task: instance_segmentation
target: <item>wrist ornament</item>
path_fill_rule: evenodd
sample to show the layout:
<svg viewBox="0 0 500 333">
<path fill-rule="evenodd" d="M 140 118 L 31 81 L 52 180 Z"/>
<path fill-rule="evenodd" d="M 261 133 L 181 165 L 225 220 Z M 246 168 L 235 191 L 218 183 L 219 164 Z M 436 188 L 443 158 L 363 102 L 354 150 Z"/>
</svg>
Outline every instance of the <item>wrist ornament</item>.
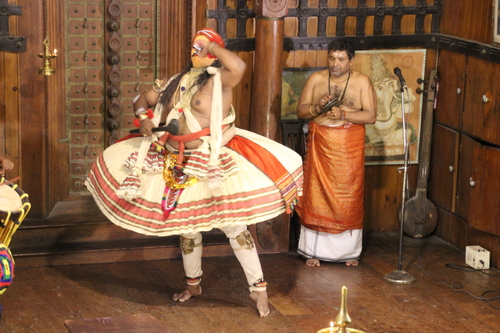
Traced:
<svg viewBox="0 0 500 333">
<path fill-rule="evenodd" d="M 340 112 L 341 116 L 340 119 L 344 121 L 347 120 L 347 114 L 345 110 L 341 110 Z"/>
<path fill-rule="evenodd" d="M 318 115 L 314 109 L 314 105 L 312 104 L 311 103 L 309 110 L 309 112 L 313 117 L 314 118 Z"/>
<path fill-rule="evenodd" d="M 136 127 L 140 127 L 140 123 L 145 119 L 152 119 L 154 116 L 154 114 L 152 110 L 150 109 L 146 110 L 145 111 L 145 112 L 137 114 L 137 111 L 136 113 L 138 116 L 139 117 L 134 120 L 134 126 Z"/>
</svg>

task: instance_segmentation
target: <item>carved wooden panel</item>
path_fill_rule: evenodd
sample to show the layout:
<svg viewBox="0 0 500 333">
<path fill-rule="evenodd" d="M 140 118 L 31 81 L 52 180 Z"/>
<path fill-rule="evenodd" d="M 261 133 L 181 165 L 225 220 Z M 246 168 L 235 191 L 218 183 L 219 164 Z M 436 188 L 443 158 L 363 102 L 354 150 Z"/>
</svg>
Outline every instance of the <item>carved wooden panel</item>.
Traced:
<svg viewBox="0 0 500 333">
<path fill-rule="evenodd" d="M 68 69 L 67 73 L 68 91 L 67 116 L 69 128 L 70 154 L 70 192 L 85 191 L 83 183 L 90 167 L 98 155 L 108 146 L 127 134 L 133 127 L 134 116 L 132 102 L 135 96 L 151 87 L 156 77 L 157 65 L 157 0 L 140 1 L 136 0 L 108 0 L 104 1 L 90 0 L 67 0 L 66 6 L 67 34 L 66 44 Z"/>
<path fill-rule="evenodd" d="M 94 159 L 89 151 L 100 152 L 103 147 L 102 125 L 104 121 L 104 107 L 103 92 L 105 84 L 104 67 L 104 23 L 103 18 L 105 4 L 99 1 L 83 1 L 67 0 L 67 42 L 66 46 L 68 67 L 67 73 L 68 91 L 68 107 L 67 114 L 70 145 L 70 190 L 74 192 L 85 190 L 83 183 L 89 168 Z"/>
<path fill-rule="evenodd" d="M 122 47 L 120 53 L 121 60 L 120 67 L 122 75 L 120 86 L 122 111 L 120 117 L 120 137 L 127 135 L 129 130 L 133 128 L 133 119 L 135 118 L 132 105 L 133 100 L 137 95 L 150 89 L 156 77 L 157 71 L 157 22 L 156 18 L 157 6 L 157 1 L 153 0 L 144 1 L 132 0 L 122 0 L 123 10 L 121 16 L 121 27 L 120 34 L 122 39 L 121 43 Z"/>
<path fill-rule="evenodd" d="M 442 10 L 442 0 L 395 0 L 391 1 L 379 0 L 339 0 L 335 1 L 319 0 L 284 1 L 278 0 L 208 0 L 206 15 L 208 21 L 215 20 L 216 30 L 225 38 L 229 38 L 228 45 L 235 50 L 249 50 L 253 49 L 252 41 L 248 39 L 252 37 L 249 27 L 255 16 L 274 17 L 281 17 L 286 15 L 285 20 L 286 24 L 285 37 L 292 38 L 285 41 L 285 50 L 291 50 L 310 49 L 315 50 L 325 49 L 332 36 L 380 36 L 387 40 L 387 35 L 398 36 L 405 34 L 412 34 L 419 35 L 439 32 Z"/>
</svg>

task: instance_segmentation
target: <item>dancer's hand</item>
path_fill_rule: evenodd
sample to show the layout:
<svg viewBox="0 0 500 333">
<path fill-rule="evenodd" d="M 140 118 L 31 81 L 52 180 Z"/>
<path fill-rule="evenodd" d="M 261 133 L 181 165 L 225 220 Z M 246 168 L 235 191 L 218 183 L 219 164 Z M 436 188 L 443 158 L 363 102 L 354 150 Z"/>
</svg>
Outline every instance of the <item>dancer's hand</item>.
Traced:
<svg viewBox="0 0 500 333">
<path fill-rule="evenodd" d="M 151 136 L 153 135 L 153 131 L 152 130 L 154 127 L 154 125 L 150 118 L 146 118 L 140 122 L 139 132 L 145 136 Z"/>
</svg>

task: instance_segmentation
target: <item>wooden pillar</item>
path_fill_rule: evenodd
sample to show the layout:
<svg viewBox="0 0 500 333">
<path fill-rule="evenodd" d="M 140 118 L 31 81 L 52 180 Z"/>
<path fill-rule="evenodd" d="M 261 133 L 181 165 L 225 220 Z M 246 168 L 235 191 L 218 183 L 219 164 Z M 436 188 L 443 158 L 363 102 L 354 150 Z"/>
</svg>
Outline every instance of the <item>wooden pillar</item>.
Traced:
<svg viewBox="0 0 500 333">
<path fill-rule="evenodd" d="M 284 27 L 284 17 L 288 11 L 288 0 L 254 0 L 253 6 L 256 17 L 254 68 L 252 82 L 252 95 L 250 109 L 250 130 L 256 133 L 280 142 L 280 128 L 282 77 L 282 62 Z M 249 230 L 253 234 L 256 241 L 258 251 L 266 251 L 283 253 L 288 251 L 289 237 L 289 218 L 288 214 L 283 214 L 268 221 L 249 226 Z"/>
<path fill-rule="evenodd" d="M 250 130 L 256 133 L 275 140 L 279 137 L 280 129 L 279 125 L 281 112 L 282 66 L 284 26 L 284 17 L 288 11 L 288 0 L 255 0 L 253 5 L 256 16 L 255 49 L 254 68 L 252 86 L 252 93 L 250 123 Z"/>
</svg>

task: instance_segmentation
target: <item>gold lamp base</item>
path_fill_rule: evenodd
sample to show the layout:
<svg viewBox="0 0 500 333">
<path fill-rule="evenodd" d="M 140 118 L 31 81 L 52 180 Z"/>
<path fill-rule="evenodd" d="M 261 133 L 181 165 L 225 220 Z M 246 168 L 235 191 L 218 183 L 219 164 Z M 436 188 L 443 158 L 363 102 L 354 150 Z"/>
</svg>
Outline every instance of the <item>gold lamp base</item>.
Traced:
<svg viewBox="0 0 500 333">
<path fill-rule="evenodd" d="M 331 326 L 317 331 L 317 333 L 365 333 L 364 331 L 352 328 L 347 328 L 351 323 L 351 319 L 347 311 L 347 289 L 344 285 L 342 288 L 342 293 L 340 310 L 335 319 L 335 327 L 333 322 L 330 323 Z"/>
<path fill-rule="evenodd" d="M 342 332 L 339 327 L 330 328 L 329 326 L 329 328 L 325 328 L 318 331 L 316 332 L 319 333 L 338 333 Z M 350 333 L 367 333 L 364 331 L 352 328 L 348 328 L 344 331 Z"/>
<path fill-rule="evenodd" d="M 47 76 L 54 75 L 56 71 L 52 68 L 51 67 L 47 67 L 43 66 L 45 67 L 40 68 L 38 72 L 43 75 Z"/>
</svg>

